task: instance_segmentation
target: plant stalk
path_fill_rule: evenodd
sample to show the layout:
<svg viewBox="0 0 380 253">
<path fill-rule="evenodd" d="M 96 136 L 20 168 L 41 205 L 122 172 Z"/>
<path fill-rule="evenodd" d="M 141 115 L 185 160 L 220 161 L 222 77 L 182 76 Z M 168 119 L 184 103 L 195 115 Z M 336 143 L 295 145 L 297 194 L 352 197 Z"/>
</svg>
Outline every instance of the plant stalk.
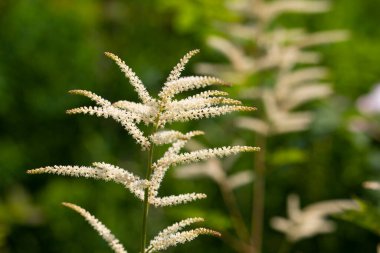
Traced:
<svg viewBox="0 0 380 253">
<path fill-rule="evenodd" d="M 226 182 L 222 182 L 224 183 L 219 183 L 219 187 L 221 191 L 225 204 L 230 214 L 233 226 L 238 236 L 242 241 L 246 241 L 249 240 L 250 235 L 239 208 L 235 197 L 232 190 Z"/>
<path fill-rule="evenodd" d="M 145 250 L 147 238 L 147 228 L 148 224 L 147 223 L 149 208 L 149 188 L 146 188 L 144 192 L 143 214 L 142 229 L 141 249 L 140 253 L 146 253 Z M 152 169 L 153 161 L 154 148 L 154 144 L 155 143 L 151 142 L 151 146 L 149 150 L 147 169 L 146 175 L 146 179 L 149 180 L 151 176 L 153 168 Z M 160 116 L 163 109 L 160 106 L 160 109 L 158 113 L 158 115 L 153 126 L 152 133 L 150 134 L 154 134 L 157 132 L 159 124 Z"/>
<path fill-rule="evenodd" d="M 148 199 L 149 190 L 147 187 L 144 192 L 143 214 L 142 229 L 142 230 L 141 251 L 139 252 L 144 253 L 145 253 L 146 240 L 147 236 L 147 221 L 149 208 L 149 204 Z M 148 166 L 146 175 L 146 179 L 148 179 L 149 181 L 152 172 L 153 154 L 154 149 L 154 145 L 152 142 L 152 146 L 150 148 L 148 158 Z"/>
<path fill-rule="evenodd" d="M 256 142 L 257 146 L 261 147 L 261 151 L 256 153 L 254 159 L 254 165 L 255 177 L 253 187 L 253 205 L 251 221 L 252 221 L 252 242 L 253 246 L 252 249 L 253 253 L 261 253 L 262 249 L 263 231 L 263 227 L 264 211 L 265 207 L 264 203 L 265 195 L 265 174 L 266 170 L 265 161 L 265 153 L 266 137 L 262 135 L 258 134 L 256 138 Z"/>
</svg>

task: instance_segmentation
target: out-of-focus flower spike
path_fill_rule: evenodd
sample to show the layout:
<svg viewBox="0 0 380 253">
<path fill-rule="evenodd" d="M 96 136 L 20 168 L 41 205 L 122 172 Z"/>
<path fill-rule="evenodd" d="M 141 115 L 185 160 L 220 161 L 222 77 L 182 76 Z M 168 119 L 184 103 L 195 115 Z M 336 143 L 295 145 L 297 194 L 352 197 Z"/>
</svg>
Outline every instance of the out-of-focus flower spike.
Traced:
<svg viewBox="0 0 380 253">
<path fill-rule="evenodd" d="M 367 189 L 374 190 L 380 190 L 380 183 L 375 181 L 367 181 L 363 182 L 363 187 Z"/>
<path fill-rule="evenodd" d="M 270 129 L 270 127 L 268 123 L 262 120 L 254 118 L 246 117 L 239 117 L 236 121 L 236 125 L 239 127 L 257 132 L 264 136 L 265 136 L 269 133 Z"/>
<path fill-rule="evenodd" d="M 312 204 L 301 210 L 300 208 L 299 197 L 296 195 L 288 195 L 288 214 L 289 218 L 275 217 L 271 219 L 271 225 L 274 229 L 284 233 L 289 241 L 296 241 L 313 236 L 317 234 L 332 232 L 335 228 L 334 223 L 325 218 L 330 215 L 341 213 L 348 210 L 357 210 L 359 207 L 358 203 L 352 200 L 347 200 L 343 199 L 322 201 Z"/>
<path fill-rule="evenodd" d="M 254 66 L 253 61 L 246 56 L 241 48 L 240 48 L 226 39 L 225 39 L 221 37 L 213 36 L 208 39 L 208 43 L 210 46 L 224 54 L 229 60 L 233 66 L 237 71 L 244 71 L 253 67 Z"/>
<path fill-rule="evenodd" d="M 293 91 L 288 97 L 287 101 L 283 104 L 284 109 L 290 111 L 299 106 L 303 104 L 311 101 L 317 99 L 323 98 L 328 96 L 332 94 L 333 92 L 329 84 L 321 83 L 319 84 L 310 84 L 296 88 Z"/>
<path fill-rule="evenodd" d="M 105 240 L 115 253 L 127 253 L 123 246 L 119 241 L 111 232 L 107 227 L 100 222 L 97 218 L 92 215 L 87 211 L 79 206 L 76 205 L 71 203 L 67 203 L 63 202 L 62 204 L 67 207 L 75 211 L 85 218 L 88 223 L 94 228 L 101 237 Z"/>
<path fill-rule="evenodd" d="M 301 48 L 309 47 L 319 45 L 331 43 L 338 42 L 346 41 L 350 37 L 350 33 L 348 31 L 342 30 L 333 30 L 329 31 L 326 31 L 318 32 L 306 35 L 296 43 L 297 46 Z"/>
<path fill-rule="evenodd" d="M 295 0 L 282 0 L 278 1 L 272 2 L 266 4 L 265 12 L 268 17 L 275 17 L 283 13 L 322 13 L 328 11 L 330 8 L 330 3 L 327 1 L 315 1 Z"/>
</svg>

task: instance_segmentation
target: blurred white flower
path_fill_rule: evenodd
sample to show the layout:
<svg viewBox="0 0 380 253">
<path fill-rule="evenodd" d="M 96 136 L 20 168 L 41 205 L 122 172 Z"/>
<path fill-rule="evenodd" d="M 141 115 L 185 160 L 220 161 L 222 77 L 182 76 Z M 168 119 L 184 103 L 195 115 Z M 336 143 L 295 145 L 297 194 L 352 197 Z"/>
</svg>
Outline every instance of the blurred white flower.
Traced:
<svg viewBox="0 0 380 253">
<path fill-rule="evenodd" d="M 374 190 L 380 190 L 380 183 L 375 181 L 366 181 L 363 183 L 363 187 L 367 189 Z"/>
<path fill-rule="evenodd" d="M 375 114 L 380 113 L 380 84 L 377 84 L 370 93 L 367 94 L 360 97 L 357 101 L 357 107 L 360 112 L 364 114 Z"/>
<path fill-rule="evenodd" d="M 288 219 L 280 217 L 275 217 L 271 219 L 271 226 L 275 229 L 285 234 L 288 240 L 293 242 L 319 234 L 332 232 L 335 228 L 335 225 L 332 221 L 326 220 L 326 216 L 333 214 L 344 212 L 346 210 L 355 209 L 359 208 L 356 202 L 352 200 L 334 200 L 324 201 L 309 205 L 302 210 L 300 209 L 299 196 L 292 194 L 288 196 Z"/>
</svg>

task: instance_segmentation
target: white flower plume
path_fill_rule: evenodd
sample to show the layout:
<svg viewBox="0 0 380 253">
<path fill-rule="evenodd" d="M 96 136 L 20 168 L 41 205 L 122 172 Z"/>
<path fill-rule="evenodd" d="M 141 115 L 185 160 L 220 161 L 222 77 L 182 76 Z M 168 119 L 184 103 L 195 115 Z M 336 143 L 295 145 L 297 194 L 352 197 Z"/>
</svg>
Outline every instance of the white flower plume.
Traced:
<svg viewBox="0 0 380 253">
<path fill-rule="evenodd" d="M 270 1 L 262 0 L 239 0 L 228 6 L 232 11 L 236 11 L 246 17 L 250 22 L 243 18 L 242 22 L 233 24 L 229 23 L 217 25 L 223 35 L 210 36 L 207 43 L 217 51 L 224 55 L 228 62 L 220 64 L 206 63 L 199 64 L 197 68 L 199 74 L 217 74 L 227 81 L 232 81 L 242 86 L 252 82 L 252 76 L 263 71 L 273 70 L 274 75 L 263 81 L 272 85 L 256 86 L 252 90 L 241 86 L 241 93 L 245 98 L 262 99 L 264 106 L 262 119 L 246 118 L 238 120 L 237 126 L 252 130 L 266 136 L 306 130 L 314 119 L 312 111 L 304 111 L 300 112 L 300 108 L 309 102 L 328 97 L 332 92 L 331 85 L 323 80 L 327 78 L 327 71 L 323 68 L 317 66 L 321 61 L 320 53 L 314 51 L 312 47 L 346 40 L 349 34 L 345 31 L 339 30 L 323 31 L 310 33 L 301 28 L 276 28 L 273 22 L 280 15 L 287 13 L 309 14 L 327 12 L 330 6 L 329 1 L 283 0 Z M 254 43 L 258 46 L 254 51 L 247 50 L 246 43 Z M 187 119 L 185 113 L 181 118 Z"/>
<path fill-rule="evenodd" d="M 122 185 L 128 189 L 137 197 L 143 201 L 144 195 L 144 189 L 148 187 L 149 183 L 148 180 L 143 180 L 131 173 L 123 169 L 113 165 L 101 162 L 102 163 L 96 162 L 93 163 L 93 167 L 89 166 L 50 166 L 29 170 L 26 172 L 29 174 L 53 174 L 66 176 L 79 177 L 89 178 L 115 182 Z"/>
<path fill-rule="evenodd" d="M 112 104 L 113 106 L 135 114 L 147 125 L 153 123 L 158 112 L 156 104 L 150 105 L 146 105 L 129 101 L 120 100 Z"/>
<path fill-rule="evenodd" d="M 195 239 L 196 238 L 200 235 L 204 234 L 205 235 L 210 235 L 218 237 L 222 235 L 218 232 L 210 229 L 202 228 L 197 228 L 192 230 L 181 232 L 176 233 L 166 237 L 160 238 L 159 238 L 151 244 L 152 251 L 158 251 L 167 249 L 168 247 L 175 246 L 178 244 L 182 244 L 186 242 L 188 242 Z"/>
<path fill-rule="evenodd" d="M 182 92 L 205 87 L 212 85 L 221 85 L 228 86 L 228 84 L 220 79 L 214 77 L 206 76 L 191 76 L 187 77 L 182 77 L 172 81 L 167 82 L 164 86 L 159 94 L 158 93 L 159 98 L 163 100 L 163 101 L 167 101 L 177 94 L 182 93 Z"/>
<path fill-rule="evenodd" d="M 199 135 L 203 135 L 205 133 L 201 131 L 192 131 L 186 134 L 184 134 L 178 131 L 171 130 L 167 131 L 163 131 L 157 132 L 154 134 L 150 136 L 151 141 L 157 145 L 169 144 L 172 143 L 183 140 L 183 141 L 187 141 L 188 140 L 192 137 Z"/>
<path fill-rule="evenodd" d="M 179 110 L 177 111 L 173 110 L 165 112 L 160 119 L 160 124 L 164 125 L 164 124 L 178 121 L 183 122 L 205 118 L 209 118 L 218 116 L 226 114 L 231 112 L 238 111 L 254 111 L 257 109 L 253 107 L 244 106 L 226 105 L 220 106 L 206 107 L 201 109 Z"/>
<path fill-rule="evenodd" d="M 152 193 L 149 197 L 148 202 L 156 207 L 172 206 L 177 205 L 183 204 L 197 200 L 206 198 L 207 196 L 206 194 L 202 193 L 185 193 L 187 194 L 182 194 L 169 196 L 161 197 L 152 196 Z M 150 192 L 152 192 L 151 189 Z"/>
<path fill-rule="evenodd" d="M 297 195 L 289 195 L 288 200 L 288 214 L 289 218 L 287 219 L 279 217 L 275 217 L 271 219 L 271 226 L 275 229 L 285 234 L 290 241 L 296 241 L 322 233 L 328 233 L 333 231 L 335 227 L 333 222 L 326 219 L 328 215 L 340 213 L 352 209 L 358 209 L 358 204 L 352 200 L 332 200 L 324 201 L 309 205 L 302 210 L 300 209 L 299 198 Z"/>
<path fill-rule="evenodd" d="M 98 233 L 109 245 L 115 253 L 127 253 L 123 246 L 116 237 L 112 234 L 110 230 L 105 226 L 96 218 L 87 211 L 79 206 L 76 205 L 71 203 L 65 203 L 64 201 L 63 205 L 77 212 L 87 220 L 88 222 Z"/>
<path fill-rule="evenodd" d="M 167 79 L 167 82 L 170 82 L 176 80 L 180 77 L 182 71 L 184 70 L 185 66 L 189 61 L 195 54 L 199 53 L 199 52 L 198 48 L 187 53 L 173 69 Z"/>
<path fill-rule="evenodd" d="M 107 52 L 104 54 L 109 57 L 116 62 L 116 63 L 120 68 L 121 70 L 130 81 L 131 84 L 135 89 L 138 94 L 139 97 L 144 104 L 148 104 L 154 100 L 149 94 L 146 89 L 143 83 L 142 82 L 132 70 L 129 66 L 126 65 L 124 61 L 123 61 L 117 56 L 111 53 Z"/>
<path fill-rule="evenodd" d="M 252 152 L 261 150 L 257 147 L 243 146 L 229 146 L 211 149 L 205 149 L 178 154 L 180 150 L 186 143 L 186 141 L 180 141 L 173 144 L 173 146 L 165 153 L 163 157 L 153 164 L 153 171 L 150 182 L 149 193 L 149 200 L 153 205 L 158 206 L 175 205 L 207 197 L 205 194 L 195 193 L 181 195 L 161 198 L 157 197 L 158 193 L 158 190 L 167 171 L 171 166 L 194 163 L 218 157 L 223 157 L 236 154 L 242 152 Z"/>
<path fill-rule="evenodd" d="M 196 151 L 189 152 L 181 154 L 164 157 L 157 162 L 157 163 L 152 166 L 156 168 L 160 166 L 167 166 L 193 163 L 212 158 L 219 157 L 223 157 L 235 154 L 242 152 L 249 152 L 260 151 L 260 148 L 256 147 L 246 146 L 227 146 L 223 147 L 209 149 L 204 149 Z"/>
<path fill-rule="evenodd" d="M 196 218 L 188 218 L 179 222 L 175 223 L 161 231 L 153 240 L 154 240 L 157 238 L 167 236 L 171 234 L 173 234 L 194 223 L 199 222 L 203 222 L 204 220 L 205 219 L 198 217 L 194 217 Z"/>
<path fill-rule="evenodd" d="M 94 115 L 98 117 L 111 118 L 122 125 L 129 134 L 134 138 L 137 143 L 141 145 L 142 149 L 144 150 L 149 148 L 150 144 L 149 140 L 145 137 L 143 132 L 137 127 L 137 123 L 138 123 L 142 120 L 140 116 L 136 113 L 122 110 L 111 105 L 110 106 L 94 107 L 88 106 L 90 107 L 81 107 L 72 109 L 65 111 L 69 114 L 85 114 Z"/>
<path fill-rule="evenodd" d="M 142 122 L 148 125 L 156 125 L 162 128 L 168 123 L 181 122 L 203 118 L 213 117 L 236 111 L 251 111 L 256 109 L 254 107 L 242 106 L 240 101 L 224 97 L 228 93 L 214 90 L 208 91 L 204 91 L 181 100 L 171 100 L 175 95 L 189 90 L 201 88 L 213 85 L 227 85 L 225 82 L 217 78 L 208 76 L 198 76 L 180 77 L 181 72 L 191 57 L 196 54 L 200 50 L 193 50 L 184 56 L 171 72 L 167 80 L 158 96 L 158 100 L 150 96 L 142 82 L 130 68 L 117 56 L 111 53 L 106 53 L 107 56 L 114 60 L 131 83 L 143 103 L 121 100 L 113 103 L 89 91 L 83 90 L 73 90 L 69 93 L 85 96 L 89 98 L 97 104 L 97 106 L 85 106 L 68 110 L 67 114 L 87 114 L 107 118 L 111 118 L 123 126 L 126 130 L 144 150 L 148 149 L 152 143 L 138 125 Z"/>
<path fill-rule="evenodd" d="M 364 188 L 372 190 L 378 190 L 376 191 L 380 190 L 380 182 L 372 181 L 364 181 L 366 182 L 362 182 L 364 183 L 362 184 Z"/>
<path fill-rule="evenodd" d="M 107 100 L 103 98 L 102 97 L 95 94 L 90 91 L 84 90 L 70 90 L 69 93 L 71 94 L 75 94 L 85 96 L 89 98 L 93 101 L 96 102 L 97 105 L 105 107 L 110 106 L 111 106 L 111 103 Z"/>
<path fill-rule="evenodd" d="M 203 88 L 213 85 L 229 85 L 220 79 L 208 76 L 195 76 L 181 77 L 181 73 L 192 56 L 200 51 L 195 49 L 186 54 L 173 69 L 156 98 L 151 97 L 142 82 L 128 65 L 117 56 L 111 53 L 104 53 L 116 62 L 137 93 L 141 102 L 136 102 L 123 100 L 111 102 L 98 95 L 86 90 L 71 90 L 71 94 L 85 96 L 94 102 L 96 106 L 84 106 L 68 110 L 67 114 L 87 114 L 105 118 L 110 118 L 122 125 L 143 150 L 151 150 L 150 160 L 152 156 L 153 146 L 169 144 L 167 151 L 148 168 L 147 178 L 143 179 L 117 166 L 102 162 L 93 163 L 92 166 L 83 166 L 57 165 L 28 170 L 28 174 L 53 174 L 76 177 L 90 178 L 115 182 L 124 186 L 140 200 L 144 202 L 144 209 L 152 205 L 158 207 L 182 204 L 192 201 L 207 198 L 205 193 L 189 193 L 167 196 L 158 196 L 158 191 L 168 169 L 173 166 L 180 164 L 187 164 L 218 157 L 223 157 L 241 152 L 248 152 L 259 151 L 258 147 L 238 146 L 231 146 L 180 153 L 181 150 L 192 137 L 205 134 L 201 131 L 192 131 L 185 133 L 172 130 L 166 130 L 158 131 L 159 128 L 164 128 L 167 123 L 181 122 L 203 118 L 213 117 L 236 111 L 252 111 L 257 108 L 242 105 L 240 101 L 226 97 L 228 93 L 216 90 L 207 90 L 179 99 L 173 98 L 178 94 L 191 90 Z M 170 226 L 153 239 L 147 250 L 152 251 L 162 250 L 174 245 L 191 240 L 202 234 L 208 234 L 220 236 L 218 232 L 204 228 L 197 228 L 189 231 L 179 232 L 183 227 L 202 220 L 201 218 L 191 218 Z M 80 207 L 69 203 L 64 203 L 64 205 L 80 213 L 108 243 L 116 253 L 127 253 L 119 242 L 104 225 L 88 212 Z M 140 129 L 141 123 L 152 126 L 154 131 L 151 135 Z"/>
<path fill-rule="evenodd" d="M 179 232 L 180 231 L 187 226 L 191 225 L 192 223 L 205 221 L 202 218 L 188 218 L 172 225 L 168 227 L 162 231 L 155 237 L 151 240 L 149 245 L 147 249 L 148 252 L 152 251 L 152 252 L 164 250 L 171 246 L 174 246 L 178 244 L 182 244 L 188 241 L 190 241 L 202 234 L 208 234 L 214 236 L 220 237 L 221 235 L 220 233 L 209 229 L 203 228 L 197 228 L 189 231 Z"/>
</svg>

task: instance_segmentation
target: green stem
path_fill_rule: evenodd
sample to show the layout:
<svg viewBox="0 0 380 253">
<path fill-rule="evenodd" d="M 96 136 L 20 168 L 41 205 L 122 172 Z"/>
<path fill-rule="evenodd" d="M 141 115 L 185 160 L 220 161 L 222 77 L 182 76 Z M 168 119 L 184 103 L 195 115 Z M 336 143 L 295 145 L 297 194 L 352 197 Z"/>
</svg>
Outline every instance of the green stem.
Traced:
<svg viewBox="0 0 380 253">
<path fill-rule="evenodd" d="M 253 199 L 252 222 L 252 237 L 253 249 L 254 253 L 261 253 L 262 249 L 263 231 L 264 208 L 265 188 L 265 173 L 266 169 L 265 162 L 265 152 L 266 137 L 258 134 L 256 139 L 257 144 L 261 149 L 261 151 L 256 153 L 255 156 L 254 165 L 255 177 L 253 191 Z"/>
<path fill-rule="evenodd" d="M 220 189 L 224 200 L 224 202 L 230 214 L 232 222 L 232 224 L 238 236 L 242 241 L 246 241 L 249 240 L 249 233 L 239 208 L 235 197 L 232 190 L 226 182 L 224 182 L 219 184 Z"/>
<path fill-rule="evenodd" d="M 146 188 L 144 192 L 143 214 L 142 229 L 141 249 L 140 253 L 146 253 L 150 251 L 152 249 L 150 249 L 146 252 L 145 250 L 147 238 L 147 228 L 148 224 L 147 223 L 149 208 L 149 188 Z M 151 142 L 151 146 L 149 150 L 148 161 L 146 176 L 146 180 L 150 180 L 153 168 L 152 166 L 153 164 L 154 144 L 155 143 Z M 158 113 L 158 115 L 153 125 L 153 129 L 151 135 L 155 134 L 157 132 L 159 125 L 160 116 L 164 108 L 160 107 L 160 109 Z"/>
<path fill-rule="evenodd" d="M 150 189 L 146 188 L 144 194 L 143 214 L 142 229 L 141 252 L 140 250 L 141 253 L 145 253 L 146 240 L 147 236 L 147 222 L 149 207 L 148 196 L 149 198 L 149 190 Z M 148 166 L 146 175 L 146 179 L 149 180 L 152 172 L 153 154 L 154 149 L 154 145 L 153 142 L 151 147 L 150 147 L 148 159 Z"/>
</svg>

